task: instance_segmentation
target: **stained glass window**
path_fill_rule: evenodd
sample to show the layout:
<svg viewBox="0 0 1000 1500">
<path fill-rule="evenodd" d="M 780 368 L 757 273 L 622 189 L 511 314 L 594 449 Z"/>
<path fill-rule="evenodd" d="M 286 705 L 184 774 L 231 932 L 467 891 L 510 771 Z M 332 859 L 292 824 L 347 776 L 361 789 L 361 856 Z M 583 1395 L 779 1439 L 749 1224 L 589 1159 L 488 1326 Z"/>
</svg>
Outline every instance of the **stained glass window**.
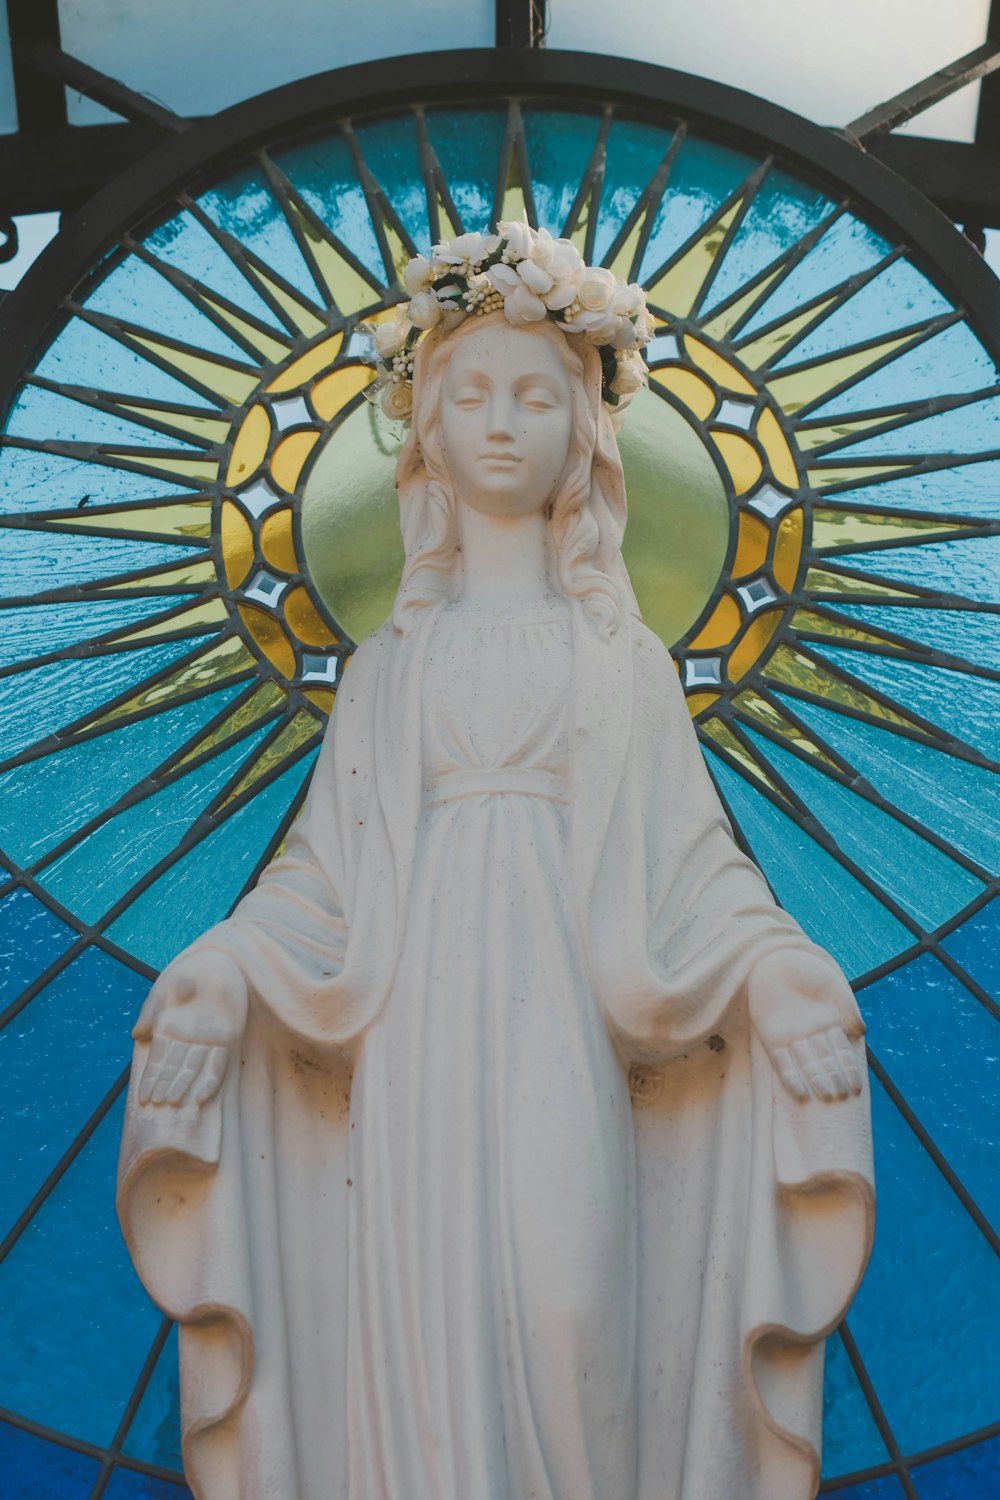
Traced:
<svg viewBox="0 0 1000 1500">
<path fill-rule="evenodd" d="M 399 268 L 438 237 L 522 214 L 647 289 L 658 320 L 649 390 L 636 399 L 621 439 L 631 508 L 625 553 L 646 619 L 672 649 L 708 764 L 738 832 L 780 899 L 857 983 L 871 1043 L 880 1214 L 874 1260 L 847 1323 L 828 1343 L 824 1488 L 843 1497 L 985 1500 L 1000 1461 L 996 1129 L 985 1106 L 997 1015 L 1000 666 L 1000 387 L 992 344 L 898 234 L 843 188 L 690 122 L 527 98 L 404 109 L 268 148 L 166 202 L 154 223 L 132 224 L 65 301 L 8 405 L 0 456 L 1 949 L 0 1084 L 6 1104 L 0 1239 L 0 1471 L 5 1495 L 180 1497 L 175 1336 L 134 1279 L 114 1221 L 112 1187 L 133 1018 L 154 972 L 237 900 L 276 851 L 298 809 L 345 659 L 387 613 L 402 563 L 392 479 L 399 438 L 367 405 L 358 324 L 400 300 Z"/>
</svg>

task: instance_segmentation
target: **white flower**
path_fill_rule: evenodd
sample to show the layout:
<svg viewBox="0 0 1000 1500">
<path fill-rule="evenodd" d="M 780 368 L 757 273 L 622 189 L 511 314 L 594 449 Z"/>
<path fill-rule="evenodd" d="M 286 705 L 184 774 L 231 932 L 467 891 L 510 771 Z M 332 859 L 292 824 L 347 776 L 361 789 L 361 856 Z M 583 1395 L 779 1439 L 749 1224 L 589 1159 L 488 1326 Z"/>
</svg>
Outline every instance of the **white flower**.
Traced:
<svg viewBox="0 0 1000 1500">
<path fill-rule="evenodd" d="M 423 256 L 419 255 L 409 261 L 403 271 L 403 279 L 406 290 L 412 298 L 429 289 L 433 278 L 433 270 L 430 260 Z"/>
<path fill-rule="evenodd" d="M 500 241 L 498 236 L 485 234 L 478 232 L 471 232 L 462 235 L 450 242 L 444 242 L 433 247 L 432 252 L 432 266 L 436 274 L 441 274 L 450 269 L 461 266 L 475 267 L 486 257 L 498 248 Z"/>
<path fill-rule="evenodd" d="M 646 310 L 646 294 L 640 285 L 634 283 L 626 285 L 619 285 L 615 293 L 612 305 L 615 312 L 622 317 L 629 318 L 637 315 Z"/>
<path fill-rule="evenodd" d="M 616 373 L 610 385 L 611 392 L 621 397 L 627 397 L 632 395 L 646 384 L 646 367 L 640 355 L 634 353 L 618 356 Z"/>
<path fill-rule="evenodd" d="M 433 291 L 425 290 L 413 297 L 408 306 L 408 315 L 412 324 L 421 329 L 431 329 L 442 319 L 442 308 L 441 303 Z"/>
<path fill-rule="evenodd" d="M 516 269 L 511 265 L 497 264 L 489 269 L 486 274 L 492 284 L 504 297 L 504 311 L 508 321 L 515 325 L 539 321 L 546 316 L 547 310 L 544 302 L 533 292 L 520 275 L 520 266 Z"/>
<path fill-rule="evenodd" d="M 603 313 L 611 309 L 618 286 L 615 276 L 609 269 L 602 267 L 585 267 L 577 282 L 577 299 L 585 312 L 598 312 Z"/>
<path fill-rule="evenodd" d="M 390 358 L 401 350 L 405 344 L 412 327 L 410 319 L 398 311 L 393 319 L 369 325 L 366 331 L 370 333 L 377 355 L 382 359 Z"/>
<path fill-rule="evenodd" d="M 524 221 L 504 221 L 498 224 L 498 232 L 501 239 L 507 241 L 506 253 L 512 258 L 519 260 L 531 257 L 536 241 L 536 232 Z"/>
<path fill-rule="evenodd" d="M 381 406 L 383 411 L 389 418 L 400 421 L 407 420 L 412 412 L 412 386 L 409 382 L 401 381 L 387 384 L 381 396 Z"/>
<path fill-rule="evenodd" d="M 628 317 L 619 319 L 618 328 L 609 341 L 616 350 L 625 351 L 638 349 L 642 341 L 637 327 Z"/>
</svg>

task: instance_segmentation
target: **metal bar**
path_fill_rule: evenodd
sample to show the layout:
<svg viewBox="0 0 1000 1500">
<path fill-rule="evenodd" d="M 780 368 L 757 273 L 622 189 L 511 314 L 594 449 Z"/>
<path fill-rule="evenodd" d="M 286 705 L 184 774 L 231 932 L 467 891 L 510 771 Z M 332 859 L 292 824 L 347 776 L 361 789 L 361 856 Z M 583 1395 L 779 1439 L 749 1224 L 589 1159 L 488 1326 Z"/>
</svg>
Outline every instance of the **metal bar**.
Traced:
<svg viewBox="0 0 1000 1500">
<path fill-rule="evenodd" d="M 513 47 L 534 48 L 543 46 L 546 27 L 546 0 L 496 0 L 496 16 L 495 37 L 497 47 Z"/>
<path fill-rule="evenodd" d="M 1000 66 L 1000 46 L 995 37 L 945 67 L 857 118 L 843 128 L 842 135 L 855 144 L 862 144 L 870 137 L 890 131 L 972 82 L 988 75 Z"/>
<path fill-rule="evenodd" d="M 189 123 L 174 112 L 99 71 L 55 46 L 38 43 L 25 43 L 15 46 L 14 55 L 20 64 L 33 72 L 85 95 L 136 124 L 152 128 L 159 135 L 169 135 L 189 128 Z M 32 88 L 39 88 L 36 80 Z"/>
<path fill-rule="evenodd" d="M 8 0 L 7 9 L 19 130 L 47 129 L 66 125 L 68 116 L 65 89 L 61 82 L 50 77 L 40 80 L 32 67 L 22 57 L 23 50 L 34 46 L 58 49 L 61 41 L 58 5 L 58 0 Z"/>
</svg>

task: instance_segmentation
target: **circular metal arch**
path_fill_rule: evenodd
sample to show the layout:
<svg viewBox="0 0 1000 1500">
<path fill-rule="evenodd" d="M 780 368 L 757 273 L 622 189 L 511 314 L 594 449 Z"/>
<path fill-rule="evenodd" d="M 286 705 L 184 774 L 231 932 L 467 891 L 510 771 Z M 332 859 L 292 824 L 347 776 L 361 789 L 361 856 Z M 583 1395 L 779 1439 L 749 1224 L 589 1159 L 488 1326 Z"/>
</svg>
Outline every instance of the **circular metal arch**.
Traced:
<svg viewBox="0 0 1000 1500">
<path fill-rule="evenodd" d="M 654 124 L 678 116 L 697 122 L 703 134 L 769 152 L 821 185 L 837 182 L 863 204 L 872 226 L 890 228 L 934 282 L 960 306 L 991 353 L 1000 355 L 1000 282 L 957 228 L 919 191 L 843 136 L 749 93 L 693 75 L 642 62 L 587 53 L 510 48 L 447 51 L 400 56 L 321 73 L 243 101 L 157 145 L 92 198 L 62 228 L 0 308 L 0 400 L 5 408 L 23 369 L 40 352 L 61 301 L 115 245 L 122 231 L 154 217 L 179 189 L 208 185 L 257 147 L 316 132 L 354 114 L 373 115 L 416 103 L 440 104 L 527 94 L 565 107 L 575 102 L 617 105 Z"/>
</svg>

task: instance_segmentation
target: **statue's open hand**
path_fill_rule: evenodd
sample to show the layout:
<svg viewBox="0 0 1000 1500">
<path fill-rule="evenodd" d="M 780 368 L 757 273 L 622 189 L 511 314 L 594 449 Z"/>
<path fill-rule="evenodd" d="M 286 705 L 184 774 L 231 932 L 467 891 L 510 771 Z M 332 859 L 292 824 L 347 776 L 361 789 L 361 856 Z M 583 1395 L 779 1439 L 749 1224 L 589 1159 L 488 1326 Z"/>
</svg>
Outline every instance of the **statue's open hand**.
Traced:
<svg viewBox="0 0 1000 1500">
<path fill-rule="evenodd" d="M 784 1086 L 799 1100 L 817 1099 L 831 1101 L 859 1094 L 862 1087 L 862 1067 L 856 1043 L 866 1030 L 852 993 L 840 974 L 832 972 L 829 963 L 808 953 L 784 952 L 769 955 L 756 966 L 750 981 L 748 995 L 750 1017 Z"/>
<path fill-rule="evenodd" d="M 216 1096 L 223 1082 L 233 1048 L 243 1033 L 248 1002 L 246 982 L 236 962 L 223 953 L 211 950 L 182 956 L 166 968 L 154 985 L 131 1033 L 136 1040 L 149 1040 L 151 1044 L 139 1085 L 139 1103 L 179 1106 L 190 1100 L 201 1106 Z"/>
</svg>

